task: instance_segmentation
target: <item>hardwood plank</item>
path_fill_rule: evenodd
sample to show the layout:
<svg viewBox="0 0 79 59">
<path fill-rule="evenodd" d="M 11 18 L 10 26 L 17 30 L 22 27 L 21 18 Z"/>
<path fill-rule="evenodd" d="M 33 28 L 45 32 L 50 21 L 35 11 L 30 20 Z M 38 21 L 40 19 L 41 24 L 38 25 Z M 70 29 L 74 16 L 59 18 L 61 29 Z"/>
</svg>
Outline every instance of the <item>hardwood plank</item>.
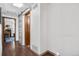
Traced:
<svg viewBox="0 0 79 59">
<path fill-rule="evenodd" d="M 13 48 L 11 43 L 5 44 L 2 55 L 5 56 L 37 56 L 37 54 L 33 53 L 30 48 L 24 47 L 23 47 L 18 43 L 16 41 L 16 45 L 15 48 Z"/>
</svg>

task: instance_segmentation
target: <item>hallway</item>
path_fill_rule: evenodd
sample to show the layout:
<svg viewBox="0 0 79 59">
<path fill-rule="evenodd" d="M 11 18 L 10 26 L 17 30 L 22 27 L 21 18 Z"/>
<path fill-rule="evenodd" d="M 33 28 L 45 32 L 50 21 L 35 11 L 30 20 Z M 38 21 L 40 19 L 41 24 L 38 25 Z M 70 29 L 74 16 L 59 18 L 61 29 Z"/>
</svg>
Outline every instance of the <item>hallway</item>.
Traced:
<svg viewBox="0 0 79 59">
<path fill-rule="evenodd" d="M 36 54 L 32 51 L 31 50 L 31 49 L 26 47 L 22 47 L 18 42 L 16 42 L 16 46 L 14 47 L 15 46 L 11 43 L 9 43 L 5 44 L 5 47 L 4 47 L 2 55 L 5 56 L 37 56 L 37 54 Z"/>
</svg>

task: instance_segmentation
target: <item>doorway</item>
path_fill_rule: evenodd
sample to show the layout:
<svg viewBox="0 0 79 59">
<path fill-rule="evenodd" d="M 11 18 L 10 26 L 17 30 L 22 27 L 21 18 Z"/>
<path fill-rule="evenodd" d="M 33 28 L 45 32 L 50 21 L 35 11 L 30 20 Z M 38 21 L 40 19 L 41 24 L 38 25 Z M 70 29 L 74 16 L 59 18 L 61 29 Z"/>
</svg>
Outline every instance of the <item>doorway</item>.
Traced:
<svg viewBox="0 0 79 59">
<path fill-rule="evenodd" d="M 25 45 L 26 47 L 30 47 L 30 15 L 31 17 L 30 12 L 29 10 L 26 14 L 25 12 L 24 19 L 25 24 L 24 22 L 25 28 Z"/>
<path fill-rule="evenodd" d="M 3 50 L 5 46 L 10 45 L 11 46 L 12 44 L 12 47 L 16 47 L 15 46 L 16 41 L 15 43 L 16 37 L 16 19 L 15 18 L 7 17 L 2 17 L 2 42 Z"/>
</svg>

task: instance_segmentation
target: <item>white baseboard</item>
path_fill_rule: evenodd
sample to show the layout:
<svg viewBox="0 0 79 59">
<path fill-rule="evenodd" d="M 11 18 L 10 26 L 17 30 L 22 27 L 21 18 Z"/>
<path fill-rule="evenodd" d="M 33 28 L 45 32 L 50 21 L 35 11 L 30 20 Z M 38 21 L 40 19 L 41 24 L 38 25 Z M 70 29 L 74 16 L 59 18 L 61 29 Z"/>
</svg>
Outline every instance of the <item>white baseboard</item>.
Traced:
<svg viewBox="0 0 79 59">
<path fill-rule="evenodd" d="M 46 50 L 42 52 L 41 51 L 40 56 L 44 55 L 47 51 L 48 52 L 55 56 L 59 56 L 59 53 L 58 52 L 54 52 L 53 50 L 53 52 L 49 50 Z"/>
<path fill-rule="evenodd" d="M 41 56 L 46 52 L 49 50 L 45 50 L 40 52 L 40 56 Z"/>
<path fill-rule="evenodd" d="M 54 53 L 56 57 L 57 56 L 60 56 L 59 52 L 55 51 L 47 50 L 51 53 Z"/>
</svg>

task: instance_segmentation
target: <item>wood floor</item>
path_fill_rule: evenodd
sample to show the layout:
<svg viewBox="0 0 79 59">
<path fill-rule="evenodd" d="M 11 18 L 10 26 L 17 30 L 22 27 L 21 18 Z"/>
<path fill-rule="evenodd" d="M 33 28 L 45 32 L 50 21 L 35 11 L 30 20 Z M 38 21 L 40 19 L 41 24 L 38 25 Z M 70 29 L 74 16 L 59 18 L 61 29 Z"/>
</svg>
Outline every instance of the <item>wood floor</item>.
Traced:
<svg viewBox="0 0 79 59">
<path fill-rule="evenodd" d="M 37 54 L 33 52 L 30 48 L 26 47 L 20 45 L 19 42 L 16 42 L 16 46 L 14 43 L 9 43 L 5 44 L 2 54 L 2 56 L 39 56 Z M 46 53 L 41 56 L 54 56 L 54 55 L 48 52 L 46 52 Z"/>
<path fill-rule="evenodd" d="M 33 50 L 32 52 L 30 48 L 24 47 L 23 47 L 17 42 L 14 48 L 14 45 L 12 43 L 8 43 L 4 45 L 6 46 L 4 47 L 2 55 L 5 56 L 36 56 L 38 55 L 33 52 Z"/>
</svg>

